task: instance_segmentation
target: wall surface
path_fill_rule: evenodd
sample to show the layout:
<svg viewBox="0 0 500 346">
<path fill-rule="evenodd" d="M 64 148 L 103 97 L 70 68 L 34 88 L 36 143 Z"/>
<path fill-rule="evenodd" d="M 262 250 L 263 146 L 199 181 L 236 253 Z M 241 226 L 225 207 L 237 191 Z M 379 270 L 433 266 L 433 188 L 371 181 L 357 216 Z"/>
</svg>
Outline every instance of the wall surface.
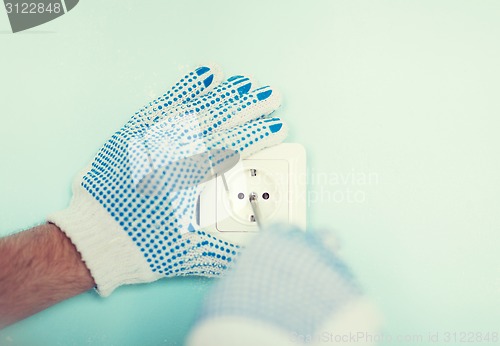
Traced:
<svg viewBox="0 0 500 346">
<path fill-rule="evenodd" d="M 428 335 L 438 333 L 442 343 L 447 332 L 500 332 L 500 217 L 500 141 L 499 137 L 500 45 L 500 1 L 336 1 L 324 0 L 302 1 L 110 1 L 82 0 L 70 13 L 39 27 L 12 35 L 4 9 L 0 9 L 0 235 L 6 235 L 42 222 L 48 213 L 65 207 L 69 201 L 71 180 L 109 136 L 140 106 L 159 94 L 189 68 L 207 61 L 217 62 L 230 74 L 247 73 L 280 89 L 285 98 L 280 114 L 290 123 L 290 141 L 303 143 L 307 147 L 309 176 L 309 227 L 332 229 L 342 242 L 342 253 L 385 317 L 384 335 L 405 340 L 383 341 L 381 345 L 429 345 Z M 92 291 L 56 306 L 0 332 L 0 345 L 181 345 L 211 280 L 184 278 L 119 289 L 108 299 L 101 299 Z M 495 344 L 475 341 L 476 346 Z"/>
</svg>

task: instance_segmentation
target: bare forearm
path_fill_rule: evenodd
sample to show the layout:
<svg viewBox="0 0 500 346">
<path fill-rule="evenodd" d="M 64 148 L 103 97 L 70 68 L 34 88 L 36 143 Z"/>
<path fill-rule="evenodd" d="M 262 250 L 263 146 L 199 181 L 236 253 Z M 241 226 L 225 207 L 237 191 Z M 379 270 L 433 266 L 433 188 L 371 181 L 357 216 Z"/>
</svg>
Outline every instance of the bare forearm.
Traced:
<svg viewBox="0 0 500 346">
<path fill-rule="evenodd" d="M 46 224 L 11 236 L 0 239 L 0 329 L 6 326 L 40 311 L 61 301 L 79 294 L 90 289 L 95 285 L 88 270 L 82 261 L 80 255 L 67 237 L 54 224 Z"/>
</svg>

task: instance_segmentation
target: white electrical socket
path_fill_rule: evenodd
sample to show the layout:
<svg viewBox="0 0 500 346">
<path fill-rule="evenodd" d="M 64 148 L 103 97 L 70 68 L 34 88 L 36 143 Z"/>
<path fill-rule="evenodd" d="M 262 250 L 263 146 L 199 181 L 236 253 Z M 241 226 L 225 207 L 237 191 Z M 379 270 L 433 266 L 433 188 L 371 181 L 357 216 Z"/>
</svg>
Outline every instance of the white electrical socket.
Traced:
<svg viewBox="0 0 500 346">
<path fill-rule="evenodd" d="M 296 225 L 305 230 L 306 222 L 306 154 L 302 145 L 295 143 L 284 143 L 279 145 L 263 150 L 240 162 L 228 171 L 207 183 L 199 199 L 198 222 L 202 229 L 222 239 L 238 244 L 244 244 L 260 231 L 256 216 L 249 199 L 251 193 L 255 193 L 258 212 L 258 221 L 264 226 L 271 223 L 286 223 Z"/>
</svg>

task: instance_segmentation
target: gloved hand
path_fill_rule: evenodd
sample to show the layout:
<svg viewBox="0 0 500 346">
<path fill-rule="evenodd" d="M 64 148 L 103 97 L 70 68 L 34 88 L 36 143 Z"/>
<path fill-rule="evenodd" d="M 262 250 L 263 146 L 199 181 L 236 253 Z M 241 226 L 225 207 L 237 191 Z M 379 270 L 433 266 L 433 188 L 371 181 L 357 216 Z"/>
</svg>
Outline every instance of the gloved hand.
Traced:
<svg viewBox="0 0 500 346">
<path fill-rule="evenodd" d="M 379 335 L 380 317 L 376 308 L 363 293 L 357 281 L 350 270 L 331 246 L 331 235 L 325 233 L 305 232 L 287 225 L 273 225 L 258 234 L 246 248 L 230 271 L 212 287 L 203 304 L 198 322 L 191 331 L 186 344 L 190 346 L 250 346 L 257 345 L 261 346 L 322 345 L 326 344 L 345 345 L 374 345 L 373 335 Z"/>
<path fill-rule="evenodd" d="M 49 216 L 48 221 L 57 225 L 73 242 L 93 276 L 97 290 L 102 296 L 107 296 L 117 287 L 123 284 L 150 282 L 166 276 L 189 275 L 215 276 L 225 270 L 237 254 L 238 247 L 215 238 L 199 229 L 194 220 L 196 201 L 205 181 L 209 180 L 215 172 L 225 170 L 239 159 L 244 158 L 266 147 L 280 143 L 286 137 L 286 129 L 281 120 L 267 116 L 280 106 L 280 98 L 272 88 L 266 87 L 253 90 L 249 79 L 241 76 L 232 77 L 220 84 L 223 76 L 217 68 L 203 66 L 189 73 L 162 96 L 145 106 L 105 143 L 91 164 L 74 180 L 73 197 L 68 208 Z"/>
</svg>

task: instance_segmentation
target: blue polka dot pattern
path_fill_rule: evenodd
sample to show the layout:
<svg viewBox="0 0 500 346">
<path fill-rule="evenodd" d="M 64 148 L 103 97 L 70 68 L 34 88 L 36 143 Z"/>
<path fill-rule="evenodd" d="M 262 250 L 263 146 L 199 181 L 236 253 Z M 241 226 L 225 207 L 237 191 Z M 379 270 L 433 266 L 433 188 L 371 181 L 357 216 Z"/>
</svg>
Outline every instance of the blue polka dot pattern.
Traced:
<svg viewBox="0 0 500 346">
<path fill-rule="evenodd" d="M 211 178 L 215 172 L 229 162 L 235 162 L 264 148 L 281 142 L 286 134 L 281 119 L 268 117 L 279 105 L 279 97 L 273 89 L 266 86 L 252 91 L 252 82 L 244 76 L 235 76 L 219 84 L 221 77 L 210 67 L 201 67 L 186 75 L 167 92 L 135 113 L 129 122 L 111 137 L 98 153 L 89 170 L 84 176 L 81 185 L 115 221 L 121 230 L 129 237 L 145 259 L 153 273 L 169 276 L 178 275 L 217 275 L 232 263 L 239 250 L 238 246 L 220 240 L 196 226 L 194 213 L 197 199 L 202 187 L 201 183 Z"/>
</svg>

